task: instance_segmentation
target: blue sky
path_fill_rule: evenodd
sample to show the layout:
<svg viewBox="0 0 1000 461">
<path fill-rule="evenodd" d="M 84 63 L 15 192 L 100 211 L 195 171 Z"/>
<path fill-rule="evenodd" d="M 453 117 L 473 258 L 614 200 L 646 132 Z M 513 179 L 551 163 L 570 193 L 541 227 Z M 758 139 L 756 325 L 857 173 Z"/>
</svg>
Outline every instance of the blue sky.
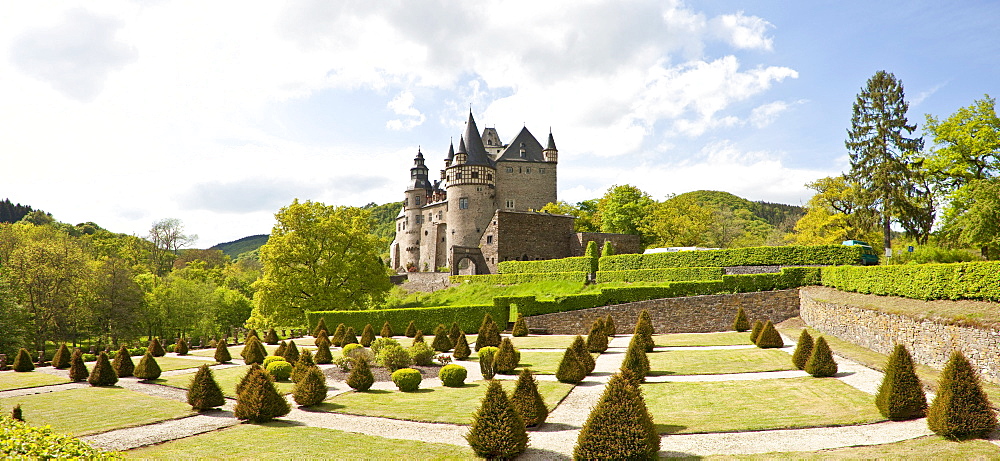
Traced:
<svg viewBox="0 0 1000 461">
<path fill-rule="evenodd" d="M 441 168 L 449 140 L 458 137 L 471 106 L 480 127 L 493 126 L 508 140 L 524 125 L 543 141 L 550 126 L 560 149 L 560 198 L 572 202 L 597 197 L 612 184 L 634 184 L 657 198 L 698 189 L 726 190 L 746 198 L 803 205 L 812 194 L 804 183 L 846 170 L 848 156 L 843 144 L 855 95 L 874 72 L 884 69 L 901 78 L 911 105 L 910 120 L 922 126 L 925 113 L 944 117 L 985 94 L 997 95 L 1000 4 L 987 2 L 757 2 L 661 1 L 484 2 L 428 1 L 387 2 L 302 0 L 285 2 L 105 1 L 4 2 L 0 7 L 0 196 L 41 208 L 68 222 L 93 221 L 114 231 L 144 235 L 154 220 L 179 217 L 203 247 L 270 230 L 276 210 L 296 197 L 349 206 L 400 200 L 417 146 L 422 148 L 432 172 Z"/>
</svg>

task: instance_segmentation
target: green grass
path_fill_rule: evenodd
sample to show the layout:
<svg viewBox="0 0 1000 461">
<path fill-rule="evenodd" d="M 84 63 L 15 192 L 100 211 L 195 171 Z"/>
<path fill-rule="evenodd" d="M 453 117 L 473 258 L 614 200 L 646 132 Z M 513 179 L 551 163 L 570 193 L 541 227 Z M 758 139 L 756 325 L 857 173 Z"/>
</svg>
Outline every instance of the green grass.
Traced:
<svg viewBox="0 0 1000 461">
<path fill-rule="evenodd" d="M 34 426 L 51 425 L 54 431 L 76 436 L 98 433 L 120 428 L 131 427 L 186 416 L 193 413 L 186 403 L 151 396 L 116 387 L 89 387 L 56 392 L 0 399 L 0 407 L 9 408 L 20 402 L 26 422 Z"/>
<path fill-rule="evenodd" d="M 871 295 L 838 290 L 826 287 L 808 287 L 807 295 L 818 301 L 855 306 L 867 309 L 896 314 L 902 314 L 913 317 L 922 318 L 940 318 L 950 320 L 958 324 L 985 325 L 989 326 L 1000 324 L 1000 312 L 996 308 L 996 303 L 970 300 L 937 300 L 927 301 L 900 297 Z"/>
<path fill-rule="evenodd" d="M 536 374 L 555 374 L 565 351 L 542 352 L 522 351 L 518 369 L 525 368 L 529 368 Z M 478 361 L 478 355 L 474 353 L 467 361 Z M 596 358 L 599 354 L 591 354 Z"/>
<path fill-rule="evenodd" d="M 650 361 L 651 375 L 691 375 L 739 373 L 790 370 L 796 369 L 791 361 L 791 355 L 780 350 L 752 348 L 752 349 L 717 350 L 664 351 L 646 354 Z"/>
<path fill-rule="evenodd" d="M 1000 447 L 984 440 L 972 440 L 960 442 L 951 441 L 937 436 L 928 436 L 914 439 L 881 445 L 850 447 L 810 452 L 783 452 L 736 456 L 724 455 L 710 456 L 703 458 L 712 460 L 735 459 L 756 460 L 781 458 L 788 459 L 908 459 L 952 459 L 956 460 L 983 459 L 1000 459 Z"/>
<path fill-rule="evenodd" d="M 398 391 L 376 390 L 365 392 L 350 392 L 333 397 L 315 408 L 321 410 L 353 414 L 375 416 L 406 420 L 460 424 L 469 424 L 473 413 L 477 410 L 487 387 L 483 381 L 476 381 L 459 388 L 441 387 L 429 388 L 407 393 Z M 538 389 L 550 410 L 569 393 L 574 385 L 556 382 L 538 381 Z M 508 393 L 513 391 L 516 381 L 506 380 L 501 382 Z"/>
<path fill-rule="evenodd" d="M 654 343 L 658 346 L 710 346 L 733 345 L 752 345 L 749 338 L 750 332 L 743 332 L 727 331 L 729 332 L 705 333 L 685 333 L 658 335 L 653 335 Z"/>
<path fill-rule="evenodd" d="M 69 379 L 37 371 L 27 372 L 20 372 L 6 371 L 0 373 L 0 390 L 5 390 L 26 388 L 66 383 L 70 382 Z"/>
<path fill-rule="evenodd" d="M 240 379 L 244 376 L 249 368 L 249 365 L 212 370 L 216 381 L 227 397 L 236 398 L 235 388 Z M 193 371 L 190 373 L 165 377 L 156 380 L 155 383 L 178 388 L 187 389 L 190 387 L 190 383 L 196 372 Z M 275 383 L 279 392 L 283 394 L 291 393 L 293 389 L 293 383 L 289 381 L 284 381 Z"/>
<path fill-rule="evenodd" d="M 548 348 L 564 350 L 572 344 L 577 335 L 531 335 L 524 337 L 511 337 L 512 341 L 515 347 L 519 349 L 543 349 Z M 586 335 L 582 336 L 586 339 Z"/>
<path fill-rule="evenodd" d="M 298 338 L 295 339 L 297 348 L 301 351 L 304 347 L 315 353 L 316 348 L 312 341 L 306 339 Z M 189 352 L 189 355 L 205 357 L 214 357 L 216 349 L 214 348 L 210 348 L 206 349 L 201 349 Z M 228 346 L 228 350 L 234 359 L 241 359 L 241 353 L 243 349 L 244 345 L 240 345 L 236 346 Z M 264 344 L 266 350 L 268 354 L 273 354 L 279 346 L 275 345 L 270 345 Z M 334 351 L 340 349 L 332 348 L 330 349 Z"/>
<path fill-rule="evenodd" d="M 680 383 L 649 383 L 642 385 L 647 405 L 661 433 L 690 433 L 744 431 L 785 428 L 831 426 L 861 424 L 884 420 L 875 407 L 873 397 L 834 379 L 805 377 L 771 380 Z"/>
<path fill-rule="evenodd" d="M 475 459 L 474 455 L 470 448 L 446 444 L 390 439 L 329 429 L 301 426 L 278 421 L 259 425 L 243 424 L 220 430 L 126 452 L 126 457 L 140 459 L 202 459 L 206 457 L 232 459 Z"/>
<path fill-rule="evenodd" d="M 202 360 L 194 359 L 187 359 L 180 357 L 175 357 L 165 356 L 163 357 L 155 357 L 156 361 L 162 371 L 168 371 L 199 367 L 204 364 L 211 364 L 213 363 Z M 133 363 L 137 365 L 141 357 L 133 357 Z M 93 363 L 88 363 L 88 369 L 93 369 Z"/>
</svg>

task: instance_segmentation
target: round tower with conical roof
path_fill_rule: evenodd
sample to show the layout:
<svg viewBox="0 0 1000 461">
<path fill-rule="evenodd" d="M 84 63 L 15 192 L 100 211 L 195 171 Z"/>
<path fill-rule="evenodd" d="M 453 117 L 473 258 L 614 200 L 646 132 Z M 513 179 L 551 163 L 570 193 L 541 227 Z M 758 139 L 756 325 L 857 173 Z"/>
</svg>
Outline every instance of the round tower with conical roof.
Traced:
<svg viewBox="0 0 1000 461">
<path fill-rule="evenodd" d="M 448 246 L 477 247 L 483 232 L 489 224 L 497 208 L 496 203 L 495 164 L 484 145 L 473 116 L 470 110 L 465 132 L 460 141 L 459 146 L 450 165 L 446 168 L 447 198 Z M 449 261 L 450 266 L 457 261 Z"/>
<path fill-rule="evenodd" d="M 402 213 L 404 218 L 397 221 L 397 237 L 392 256 L 395 268 L 418 267 L 420 258 L 421 222 L 423 217 L 421 209 L 434 191 L 428 177 L 428 169 L 425 164 L 425 160 L 420 148 L 414 159 L 414 165 L 410 170 L 410 181 L 405 194 Z"/>
</svg>

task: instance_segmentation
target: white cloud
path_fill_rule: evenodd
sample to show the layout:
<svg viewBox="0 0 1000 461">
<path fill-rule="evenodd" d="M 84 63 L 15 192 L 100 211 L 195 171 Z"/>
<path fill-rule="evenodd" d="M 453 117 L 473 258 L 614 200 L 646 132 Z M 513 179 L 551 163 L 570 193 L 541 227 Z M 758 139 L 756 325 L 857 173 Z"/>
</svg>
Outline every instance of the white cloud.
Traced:
<svg viewBox="0 0 1000 461">
<path fill-rule="evenodd" d="M 712 20 L 712 26 L 718 36 L 722 37 L 735 47 L 743 49 L 756 49 L 770 51 L 774 48 L 772 38 L 766 35 L 767 31 L 775 26 L 762 18 L 745 16 L 741 10 L 735 14 L 722 15 Z"/>
<path fill-rule="evenodd" d="M 389 120 L 386 124 L 387 128 L 397 131 L 402 130 L 409 130 L 422 124 L 426 118 L 420 111 L 413 107 L 414 99 L 414 95 L 408 91 L 401 92 L 386 105 L 396 114 L 406 117 L 405 119 L 395 119 Z"/>
<path fill-rule="evenodd" d="M 771 124 L 777 119 L 779 115 L 791 108 L 792 106 L 805 103 L 805 100 L 799 100 L 790 104 L 784 101 L 775 101 L 758 106 L 751 110 L 748 122 L 753 126 L 757 128 L 762 128 Z"/>
</svg>

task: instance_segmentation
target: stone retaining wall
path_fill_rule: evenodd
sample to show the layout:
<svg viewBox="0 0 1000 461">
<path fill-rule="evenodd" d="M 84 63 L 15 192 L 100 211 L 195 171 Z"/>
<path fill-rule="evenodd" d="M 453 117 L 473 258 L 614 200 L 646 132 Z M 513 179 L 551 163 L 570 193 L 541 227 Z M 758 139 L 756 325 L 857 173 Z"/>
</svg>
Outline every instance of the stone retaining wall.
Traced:
<svg viewBox="0 0 1000 461">
<path fill-rule="evenodd" d="M 444 289 L 449 287 L 449 273 L 437 272 L 412 272 L 407 274 L 407 280 L 401 284 L 402 288 L 411 293 L 416 291 L 425 292 L 433 292 L 437 290 Z"/>
<path fill-rule="evenodd" d="M 752 322 L 757 319 L 770 320 L 776 323 L 798 315 L 799 297 L 797 289 L 778 291 L 697 296 L 678 298 L 667 298 L 527 317 L 525 319 L 529 328 L 546 330 L 551 334 L 588 334 L 592 323 L 598 318 L 605 318 L 610 312 L 619 333 L 631 333 L 640 311 L 648 308 L 656 334 L 671 333 L 704 332 L 725 331 L 730 329 L 738 307 L 742 306 Z"/>
<path fill-rule="evenodd" d="M 944 367 L 952 351 L 961 350 L 984 378 L 994 382 L 1000 381 L 1000 331 L 990 328 L 955 325 L 941 319 L 924 319 L 898 314 L 893 314 L 852 306 L 818 301 L 810 296 L 808 289 L 802 289 L 801 294 L 800 316 L 804 322 L 822 332 L 883 354 L 890 354 L 895 344 L 903 344 L 908 348 L 915 362 L 940 369 Z"/>
</svg>

